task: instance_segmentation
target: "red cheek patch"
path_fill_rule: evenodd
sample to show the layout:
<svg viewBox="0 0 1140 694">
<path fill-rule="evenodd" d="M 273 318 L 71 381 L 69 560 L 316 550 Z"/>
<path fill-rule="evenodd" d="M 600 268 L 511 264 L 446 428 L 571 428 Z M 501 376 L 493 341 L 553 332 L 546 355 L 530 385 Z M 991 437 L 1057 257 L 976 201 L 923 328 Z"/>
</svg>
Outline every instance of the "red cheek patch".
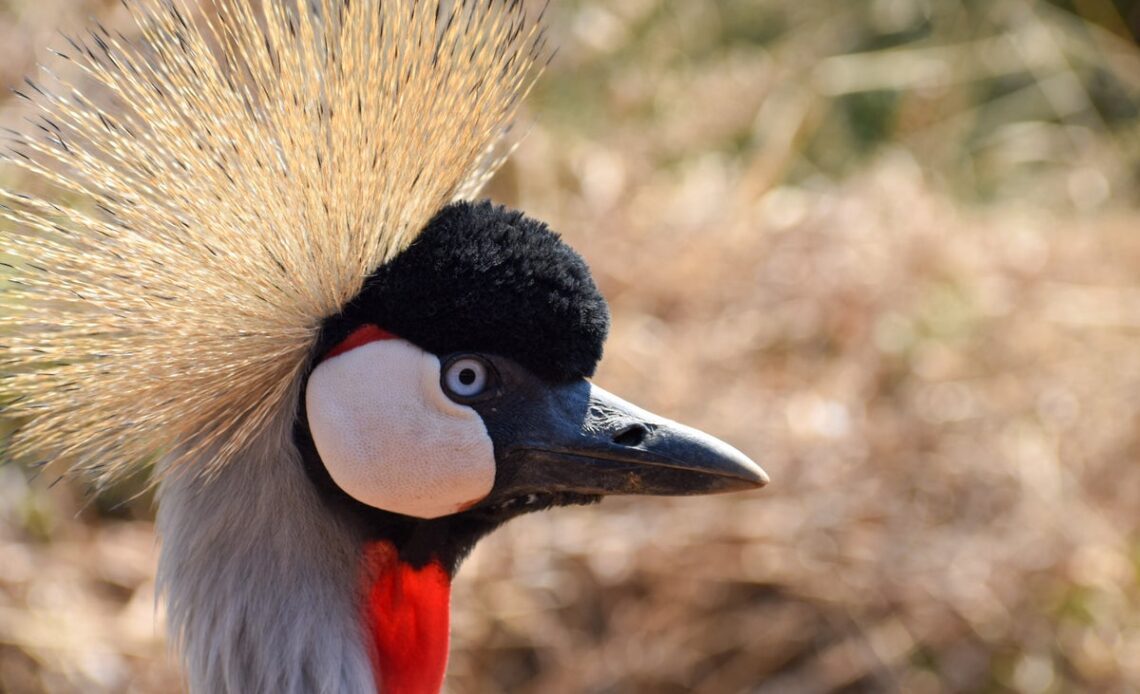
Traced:
<svg viewBox="0 0 1140 694">
<path fill-rule="evenodd" d="M 397 339 L 397 336 L 374 325 L 368 324 L 355 330 L 344 340 L 334 347 L 322 357 L 322 361 L 339 355 L 369 343 L 384 340 Z"/>
</svg>

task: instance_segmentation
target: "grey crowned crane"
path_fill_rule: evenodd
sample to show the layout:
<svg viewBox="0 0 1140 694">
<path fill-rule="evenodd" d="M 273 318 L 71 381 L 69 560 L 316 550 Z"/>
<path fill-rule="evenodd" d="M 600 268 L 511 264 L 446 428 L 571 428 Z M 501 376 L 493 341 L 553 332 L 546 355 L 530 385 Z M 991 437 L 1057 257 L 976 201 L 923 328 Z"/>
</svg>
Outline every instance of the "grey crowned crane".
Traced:
<svg viewBox="0 0 1140 694">
<path fill-rule="evenodd" d="M 21 89 L 37 116 L 28 133 L 11 133 L 6 159 L 38 182 L 35 193 L 0 189 L 6 289 L 0 364 L 5 375 L 6 411 L 22 423 L 11 445 L 105 484 L 153 460 L 161 542 L 159 582 L 192 692 L 375 692 L 415 694 L 440 690 L 447 660 L 450 583 L 462 559 L 479 539 L 512 517 L 554 506 L 591 503 L 608 494 L 702 494 L 760 487 L 766 475 L 742 453 L 705 434 L 641 410 L 590 383 L 609 325 L 608 309 L 582 259 L 542 223 L 493 204 L 468 202 L 502 159 L 496 146 L 544 54 L 542 34 L 517 1 L 432 2 L 364 0 L 214 0 L 198 15 L 174 0 L 128 2 L 141 34 L 133 41 L 101 27 L 60 54 L 71 67 Z"/>
</svg>

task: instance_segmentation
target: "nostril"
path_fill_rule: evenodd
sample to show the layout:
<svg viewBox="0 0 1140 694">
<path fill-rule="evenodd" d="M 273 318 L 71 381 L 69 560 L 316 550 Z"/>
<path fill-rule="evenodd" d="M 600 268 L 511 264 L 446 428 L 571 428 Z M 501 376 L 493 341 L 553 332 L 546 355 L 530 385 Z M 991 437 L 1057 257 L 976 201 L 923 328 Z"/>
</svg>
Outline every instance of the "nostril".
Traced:
<svg viewBox="0 0 1140 694">
<path fill-rule="evenodd" d="M 641 444 L 649 433 L 649 429 L 644 424 L 636 423 L 628 426 L 613 437 L 613 442 L 623 446 L 636 446 Z"/>
</svg>

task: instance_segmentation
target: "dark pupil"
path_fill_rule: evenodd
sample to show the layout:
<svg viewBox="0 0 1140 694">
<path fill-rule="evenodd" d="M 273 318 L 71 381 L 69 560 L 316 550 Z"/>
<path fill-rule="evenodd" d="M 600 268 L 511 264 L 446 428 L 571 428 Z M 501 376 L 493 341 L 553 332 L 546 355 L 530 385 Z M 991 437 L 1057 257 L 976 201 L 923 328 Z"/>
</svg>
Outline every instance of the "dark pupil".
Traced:
<svg viewBox="0 0 1140 694">
<path fill-rule="evenodd" d="M 464 385 L 471 385 L 476 379 L 476 374 L 474 370 L 470 368 L 465 368 L 459 373 L 458 380 Z"/>
</svg>

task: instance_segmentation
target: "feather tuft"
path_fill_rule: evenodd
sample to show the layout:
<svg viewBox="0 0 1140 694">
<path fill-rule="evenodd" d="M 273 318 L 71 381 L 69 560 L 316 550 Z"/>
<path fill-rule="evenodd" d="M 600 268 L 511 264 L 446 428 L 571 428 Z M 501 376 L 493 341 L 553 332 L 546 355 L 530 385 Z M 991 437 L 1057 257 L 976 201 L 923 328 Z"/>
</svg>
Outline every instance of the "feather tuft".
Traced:
<svg viewBox="0 0 1140 694">
<path fill-rule="evenodd" d="M 541 30 L 516 1 L 316 0 L 211 0 L 198 13 L 179 0 L 125 0 L 140 33 L 134 41 L 100 27 L 59 53 L 79 74 L 74 82 L 48 73 L 49 80 L 28 80 L 19 91 L 37 117 L 27 132 L 6 133 L 5 160 L 36 183 L 37 194 L 0 188 L 1 251 L 4 259 L 0 352 L 6 415 L 21 419 L 11 451 L 49 457 L 105 483 L 158 455 L 173 454 L 172 470 L 193 459 L 207 459 L 195 472 L 215 474 L 292 402 L 324 317 L 340 312 L 374 270 L 407 246 L 435 213 L 452 200 L 471 195 L 501 161 L 497 145 L 534 78 L 544 50 Z"/>
</svg>

